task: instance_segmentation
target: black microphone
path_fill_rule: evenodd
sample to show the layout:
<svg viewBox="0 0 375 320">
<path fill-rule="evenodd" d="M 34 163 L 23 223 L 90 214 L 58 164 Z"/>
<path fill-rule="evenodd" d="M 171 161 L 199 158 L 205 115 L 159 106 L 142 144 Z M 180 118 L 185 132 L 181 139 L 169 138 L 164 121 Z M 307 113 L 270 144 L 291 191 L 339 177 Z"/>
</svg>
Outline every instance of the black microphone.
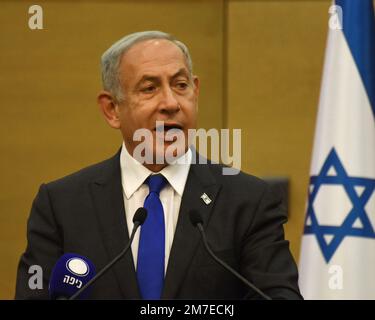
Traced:
<svg viewBox="0 0 375 320">
<path fill-rule="evenodd" d="M 132 232 L 129 241 L 126 246 L 120 254 L 119 254 L 108 264 L 89 281 L 79 290 L 73 295 L 69 298 L 69 300 L 73 300 L 77 298 L 84 291 L 89 287 L 96 281 L 105 273 L 119 260 L 124 256 L 129 249 L 133 241 L 134 237 L 135 234 L 138 228 L 138 227 L 142 225 L 146 219 L 147 215 L 147 211 L 145 208 L 141 207 L 136 210 L 136 211 L 133 218 L 133 222 L 134 224 Z"/>
<path fill-rule="evenodd" d="M 212 258 L 219 264 L 231 273 L 258 294 L 262 297 L 267 300 L 272 300 L 269 296 L 264 293 L 254 285 L 227 264 L 222 260 L 215 255 L 212 251 L 208 244 L 204 229 L 203 228 L 203 220 L 200 214 L 197 210 L 191 210 L 189 213 L 191 223 L 192 223 L 194 227 L 197 227 L 201 234 L 204 245 L 206 249 Z"/>
</svg>

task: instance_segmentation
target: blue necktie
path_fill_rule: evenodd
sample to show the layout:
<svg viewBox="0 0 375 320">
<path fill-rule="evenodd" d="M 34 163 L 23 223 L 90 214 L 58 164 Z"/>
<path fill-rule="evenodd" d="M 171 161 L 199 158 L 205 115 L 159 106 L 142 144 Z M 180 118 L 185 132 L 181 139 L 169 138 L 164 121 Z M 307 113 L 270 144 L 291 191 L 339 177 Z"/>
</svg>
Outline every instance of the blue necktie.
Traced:
<svg viewBox="0 0 375 320">
<path fill-rule="evenodd" d="M 142 299 L 160 299 L 161 297 L 164 281 L 165 242 L 165 234 L 164 211 L 159 196 L 160 192 L 168 181 L 160 174 L 157 175 L 151 175 L 145 182 L 149 187 L 149 193 L 145 200 L 144 205 L 148 212 L 147 218 L 141 228 L 138 252 L 137 267 L 137 274 L 138 282 L 141 293 Z"/>
</svg>

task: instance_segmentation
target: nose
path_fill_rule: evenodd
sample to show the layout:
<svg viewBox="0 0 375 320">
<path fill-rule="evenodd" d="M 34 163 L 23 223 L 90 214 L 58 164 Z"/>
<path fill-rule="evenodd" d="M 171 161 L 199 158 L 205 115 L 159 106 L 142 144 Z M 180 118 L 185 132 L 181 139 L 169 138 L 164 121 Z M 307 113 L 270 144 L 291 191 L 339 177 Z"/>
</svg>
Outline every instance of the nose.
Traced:
<svg viewBox="0 0 375 320">
<path fill-rule="evenodd" d="M 162 100 L 160 104 L 160 111 L 163 113 L 174 113 L 179 111 L 180 110 L 180 106 L 175 94 L 170 86 L 166 86 L 163 91 L 162 96 Z"/>
</svg>

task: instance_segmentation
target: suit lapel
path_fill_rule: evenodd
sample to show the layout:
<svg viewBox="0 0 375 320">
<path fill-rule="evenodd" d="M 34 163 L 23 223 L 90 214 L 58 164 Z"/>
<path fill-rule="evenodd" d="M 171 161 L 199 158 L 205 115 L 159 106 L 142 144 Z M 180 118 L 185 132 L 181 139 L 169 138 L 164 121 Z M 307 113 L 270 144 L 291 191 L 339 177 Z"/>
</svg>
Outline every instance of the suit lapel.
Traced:
<svg viewBox="0 0 375 320">
<path fill-rule="evenodd" d="M 92 182 L 90 186 L 92 197 L 100 228 L 101 233 L 108 255 L 108 262 L 120 253 L 124 248 L 129 239 L 129 234 L 126 221 L 123 196 L 122 191 L 120 162 L 119 158 L 120 152 L 114 157 L 108 161 L 108 166 L 103 169 L 99 178 Z M 116 276 L 124 298 L 139 299 L 140 295 L 137 283 L 133 259 L 130 249 L 126 255 L 113 266 L 113 270 Z"/>
<path fill-rule="evenodd" d="M 192 164 L 190 170 L 182 198 L 178 221 L 175 233 L 168 264 L 162 299 L 171 299 L 175 298 L 187 272 L 193 257 L 200 241 L 200 234 L 198 230 L 192 226 L 189 216 L 189 211 L 194 208 L 198 210 L 202 216 L 204 228 L 207 227 L 212 210 L 214 206 L 215 200 L 219 192 L 220 188 L 209 169 L 209 165 Z M 201 197 L 205 194 L 212 201 L 206 204 Z"/>
</svg>

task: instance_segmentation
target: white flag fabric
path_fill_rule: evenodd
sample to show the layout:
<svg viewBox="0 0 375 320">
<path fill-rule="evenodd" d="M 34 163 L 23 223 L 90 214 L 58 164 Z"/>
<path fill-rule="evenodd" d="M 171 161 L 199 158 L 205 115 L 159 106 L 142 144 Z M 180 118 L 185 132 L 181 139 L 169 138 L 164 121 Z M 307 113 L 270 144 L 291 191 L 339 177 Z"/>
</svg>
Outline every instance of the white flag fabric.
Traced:
<svg viewBox="0 0 375 320">
<path fill-rule="evenodd" d="M 330 8 L 331 13 L 322 82 L 310 175 L 307 209 L 304 230 L 302 238 L 299 268 L 300 274 L 299 283 L 301 292 L 305 299 L 375 299 L 375 126 L 375 33 L 373 0 L 336 0 Z"/>
</svg>

